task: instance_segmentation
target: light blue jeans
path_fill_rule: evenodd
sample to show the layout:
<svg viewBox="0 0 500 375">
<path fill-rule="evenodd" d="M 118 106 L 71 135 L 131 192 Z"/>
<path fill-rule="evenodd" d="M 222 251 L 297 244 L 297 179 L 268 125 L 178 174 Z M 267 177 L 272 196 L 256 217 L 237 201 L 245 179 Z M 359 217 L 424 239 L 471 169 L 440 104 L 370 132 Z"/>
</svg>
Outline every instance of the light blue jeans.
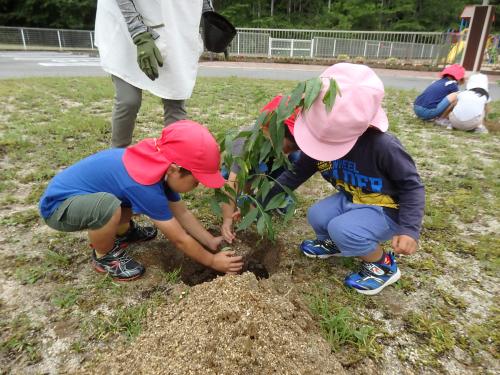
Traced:
<svg viewBox="0 0 500 375">
<path fill-rule="evenodd" d="M 367 255 L 374 251 L 379 244 L 388 240 L 398 233 L 400 226 L 384 213 L 383 208 L 379 206 L 357 204 L 351 203 L 343 193 L 338 193 L 319 201 L 309 208 L 307 217 L 318 238 L 322 240 L 331 239 L 341 251 L 341 255 L 349 257 L 354 256 L 362 256 Z"/>
</svg>

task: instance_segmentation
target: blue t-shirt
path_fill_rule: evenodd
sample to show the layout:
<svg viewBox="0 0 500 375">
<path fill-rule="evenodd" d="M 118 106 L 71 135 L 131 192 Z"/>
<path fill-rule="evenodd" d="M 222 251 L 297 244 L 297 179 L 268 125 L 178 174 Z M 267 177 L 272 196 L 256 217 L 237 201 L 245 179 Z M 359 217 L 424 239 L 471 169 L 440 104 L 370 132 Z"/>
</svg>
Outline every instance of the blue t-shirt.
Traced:
<svg viewBox="0 0 500 375">
<path fill-rule="evenodd" d="M 42 197 L 39 204 L 40 214 L 45 218 L 50 217 L 62 202 L 72 196 L 102 192 L 106 192 L 114 195 L 122 202 L 122 206 L 130 207 L 135 214 L 143 214 L 154 220 L 166 221 L 173 217 L 168 205 L 168 201 L 176 202 L 180 200 L 179 194 L 170 190 L 163 180 L 151 185 L 142 185 L 132 179 L 126 171 L 123 161 L 123 156 L 125 149 L 117 148 L 102 151 L 88 157 L 69 167 L 58 174 L 52 179 Z"/>
<path fill-rule="evenodd" d="M 443 78 L 434 82 L 424 90 L 424 92 L 417 97 L 414 103 L 415 105 L 430 109 L 436 108 L 441 101 L 448 95 L 459 90 L 456 80 L 451 80 L 447 78 Z"/>
</svg>

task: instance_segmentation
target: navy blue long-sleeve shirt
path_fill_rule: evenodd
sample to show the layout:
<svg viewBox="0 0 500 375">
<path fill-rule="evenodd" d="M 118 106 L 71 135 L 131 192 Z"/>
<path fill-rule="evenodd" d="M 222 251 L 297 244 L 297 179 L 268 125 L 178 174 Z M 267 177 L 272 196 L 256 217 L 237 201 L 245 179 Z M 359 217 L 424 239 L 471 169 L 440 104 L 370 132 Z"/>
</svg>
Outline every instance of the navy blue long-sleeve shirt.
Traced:
<svg viewBox="0 0 500 375">
<path fill-rule="evenodd" d="M 382 206 L 387 214 L 400 225 L 400 235 L 408 235 L 418 241 L 424 212 L 425 200 L 425 192 L 414 162 L 395 135 L 384 133 L 370 127 L 358 140 L 350 152 L 340 159 L 328 162 L 318 161 L 311 158 L 302 152 L 300 157 L 294 164 L 292 170 L 286 171 L 279 176 L 275 185 L 268 195 L 267 200 L 282 191 L 280 184 L 293 190 L 297 188 L 314 174 L 319 171 L 324 179 L 331 183 L 335 188 L 345 195 L 354 203 Z"/>
</svg>

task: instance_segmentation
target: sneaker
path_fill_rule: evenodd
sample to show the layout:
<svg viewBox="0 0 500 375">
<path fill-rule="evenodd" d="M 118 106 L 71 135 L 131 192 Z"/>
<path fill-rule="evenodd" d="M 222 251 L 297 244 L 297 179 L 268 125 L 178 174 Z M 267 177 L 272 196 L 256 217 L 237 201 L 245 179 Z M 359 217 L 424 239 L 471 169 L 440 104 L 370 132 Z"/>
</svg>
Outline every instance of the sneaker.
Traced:
<svg viewBox="0 0 500 375">
<path fill-rule="evenodd" d="M 112 277 L 119 281 L 130 281 L 139 278 L 145 271 L 144 266 L 134 260 L 127 255 L 126 254 L 125 250 L 118 245 L 115 245 L 113 249 L 104 256 L 100 258 L 96 257 L 95 249 L 92 254 L 93 265 L 97 272 L 107 273 Z"/>
<path fill-rule="evenodd" d="M 488 134 L 489 132 L 487 128 L 483 125 L 481 124 L 472 131 L 473 133 L 480 134 Z"/>
<path fill-rule="evenodd" d="M 114 244 L 122 248 L 126 247 L 131 243 L 148 241 L 154 239 L 157 235 L 157 231 L 156 227 L 152 226 L 138 226 L 135 222 L 131 220 L 129 230 L 123 235 L 116 237 Z"/>
<path fill-rule="evenodd" d="M 399 268 L 397 266 L 393 253 L 387 253 L 385 262 L 379 263 L 374 263 L 364 262 L 363 261 L 360 272 L 351 274 L 346 277 L 344 282 L 346 286 L 354 289 L 361 294 L 372 295 L 378 294 L 384 288 L 389 285 L 394 283 L 400 279 L 401 275 Z"/>
<path fill-rule="evenodd" d="M 450 120 L 447 118 L 438 118 L 434 120 L 435 125 L 437 125 L 448 129 L 452 129 L 452 125 Z"/>
<path fill-rule="evenodd" d="M 301 243 L 300 248 L 304 255 L 314 258 L 326 258 L 334 256 L 339 256 L 341 253 L 340 249 L 330 239 L 324 240 L 315 239 L 313 240 L 306 240 Z"/>
</svg>

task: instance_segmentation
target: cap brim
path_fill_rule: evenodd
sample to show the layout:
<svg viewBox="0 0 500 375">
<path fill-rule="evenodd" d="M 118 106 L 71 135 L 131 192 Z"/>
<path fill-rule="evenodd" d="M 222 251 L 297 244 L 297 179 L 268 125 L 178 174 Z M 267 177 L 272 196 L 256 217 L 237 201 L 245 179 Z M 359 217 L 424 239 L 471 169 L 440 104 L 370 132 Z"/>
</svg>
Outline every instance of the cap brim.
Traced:
<svg viewBox="0 0 500 375">
<path fill-rule="evenodd" d="M 374 117 L 371 121 L 370 124 L 378 129 L 382 132 L 386 132 L 388 129 L 389 125 L 388 118 L 385 112 L 382 107 L 380 107 Z"/>
<path fill-rule="evenodd" d="M 194 172 L 192 171 L 193 176 L 203 185 L 209 188 L 220 188 L 224 185 L 226 181 L 225 180 L 219 171 L 215 173 L 206 173 Z"/>
<path fill-rule="evenodd" d="M 341 143 L 326 143 L 319 140 L 310 132 L 304 120 L 303 116 L 299 116 L 295 122 L 294 131 L 295 140 L 300 149 L 307 155 L 312 158 L 321 161 L 331 161 L 339 159 L 346 155 L 352 148 L 356 142 L 357 138 Z"/>
</svg>

